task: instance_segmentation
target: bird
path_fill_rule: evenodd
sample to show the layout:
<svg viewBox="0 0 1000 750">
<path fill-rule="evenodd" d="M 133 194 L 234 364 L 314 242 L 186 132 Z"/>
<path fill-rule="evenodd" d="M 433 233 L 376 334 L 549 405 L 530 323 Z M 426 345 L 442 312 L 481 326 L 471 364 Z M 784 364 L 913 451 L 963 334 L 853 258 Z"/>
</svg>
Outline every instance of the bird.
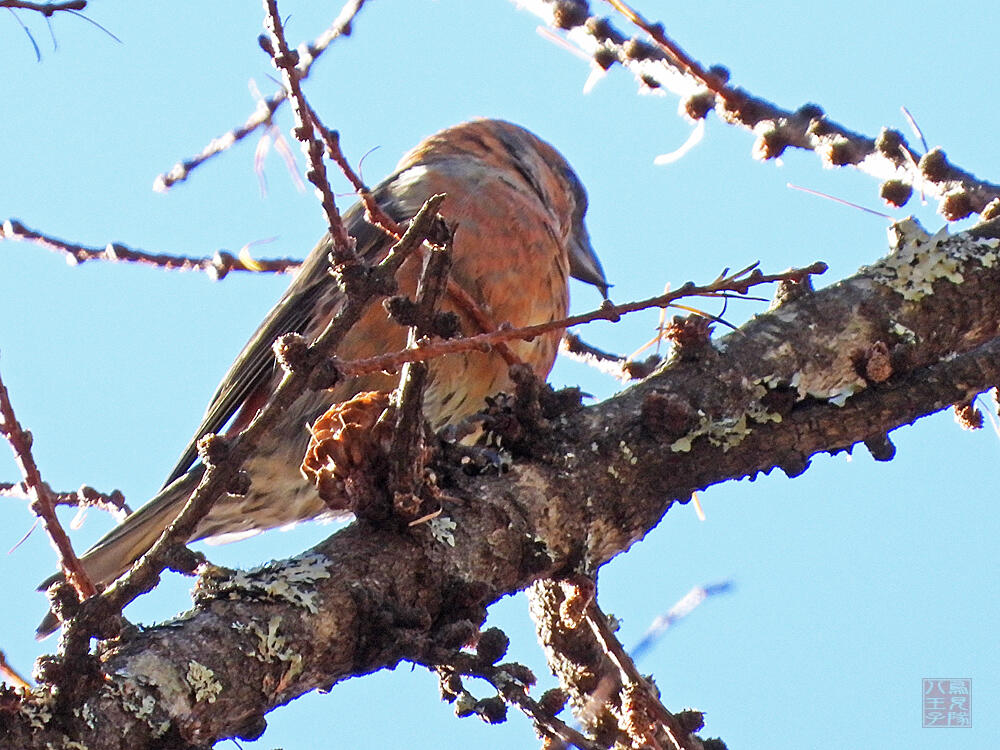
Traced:
<svg viewBox="0 0 1000 750">
<path fill-rule="evenodd" d="M 405 224 L 433 194 L 447 194 L 439 213 L 454 230 L 450 277 L 497 322 L 521 326 L 562 319 L 568 312 L 570 276 L 595 286 L 606 300 L 608 284 L 584 222 L 588 195 L 572 167 L 554 147 L 519 125 L 496 119 L 476 119 L 439 131 L 420 142 L 372 192 L 375 201 L 393 220 Z M 331 240 L 327 234 L 305 259 L 292 282 L 249 340 L 219 384 L 201 422 L 160 492 L 81 556 L 82 567 L 98 588 L 108 586 L 147 551 L 181 510 L 204 474 L 195 446 L 203 435 L 246 426 L 277 386 L 283 373 L 276 364 L 271 344 L 283 334 L 295 331 L 311 341 L 343 304 L 343 294 L 329 272 Z M 223 495 L 187 540 L 234 538 L 322 516 L 329 509 L 298 470 L 310 438 L 309 426 L 332 405 L 364 392 L 393 390 L 397 378 L 388 372 L 345 378 L 330 389 L 307 392 L 283 413 L 243 465 L 251 481 L 245 496 Z M 512 389 L 508 363 L 496 352 L 471 351 L 430 360 L 423 410 L 433 430 L 453 425 L 484 408 L 486 398 Z M 361 358 L 405 348 L 406 329 L 390 319 L 382 306 L 372 305 L 334 352 L 340 360 Z M 374 263 L 386 255 L 394 238 L 365 220 L 364 206 L 359 202 L 343 213 L 344 226 L 355 239 L 357 255 Z M 552 368 L 563 331 L 557 330 L 530 340 L 508 342 L 510 349 L 543 380 Z M 410 257 L 396 273 L 400 292 L 412 295 L 420 269 L 420 257 Z M 440 307 L 458 314 L 463 335 L 481 332 L 461 309 L 445 298 Z M 40 636 L 55 629 L 52 616 L 39 629 Z"/>
</svg>

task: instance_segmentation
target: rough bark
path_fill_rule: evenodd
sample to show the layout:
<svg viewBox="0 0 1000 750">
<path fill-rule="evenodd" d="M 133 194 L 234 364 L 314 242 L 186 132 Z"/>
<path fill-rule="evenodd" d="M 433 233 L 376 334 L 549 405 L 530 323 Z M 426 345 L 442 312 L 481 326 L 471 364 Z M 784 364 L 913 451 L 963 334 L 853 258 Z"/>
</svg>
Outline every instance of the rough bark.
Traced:
<svg viewBox="0 0 1000 750">
<path fill-rule="evenodd" d="M 694 490 L 779 467 L 792 476 L 804 471 L 813 453 L 846 449 L 863 440 L 883 459 L 891 456 L 886 432 L 1000 383 L 1000 229 L 992 223 L 949 239 L 929 238 L 905 243 L 879 263 L 836 285 L 789 301 L 715 343 L 693 341 L 680 348 L 674 360 L 649 378 L 606 402 L 556 418 L 530 458 L 518 458 L 509 474 L 470 478 L 458 472 L 441 474 L 445 520 L 410 528 L 355 523 L 299 557 L 250 574 L 211 570 L 200 580 L 196 608 L 173 621 L 101 646 L 99 658 L 109 680 L 80 681 L 75 690 L 55 696 L 39 688 L 33 701 L 0 703 L 0 748 L 64 747 L 68 739 L 98 748 L 201 747 L 226 736 L 254 737 L 263 731 L 265 713 L 297 696 L 410 659 L 420 660 L 436 648 L 459 646 L 491 602 L 538 579 L 590 573 L 643 537 L 676 501 L 686 502 Z"/>
</svg>

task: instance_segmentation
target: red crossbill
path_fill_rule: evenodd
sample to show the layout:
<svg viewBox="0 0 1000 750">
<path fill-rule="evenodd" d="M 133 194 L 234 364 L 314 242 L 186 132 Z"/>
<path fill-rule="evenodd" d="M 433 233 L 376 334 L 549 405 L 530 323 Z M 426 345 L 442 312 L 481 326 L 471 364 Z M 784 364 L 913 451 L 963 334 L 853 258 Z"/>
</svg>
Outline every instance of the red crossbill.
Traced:
<svg viewBox="0 0 1000 750">
<path fill-rule="evenodd" d="M 522 326 L 561 319 L 568 311 L 570 275 L 605 290 L 607 283 L 584 224 L 586 193 L 569 164 L 553 147 L 519 126 L 503 121 L 481 119 L 449 128 L 422 140 L 372 192 L 379 205 L 396 221 L 407 222 L 431 194 L 447 193 L 440 214 L 455 227 L 451 276 L 496 322 Z M 193 438 L 161 491 L 82 556 L 83 567 L 99 587 L 117 578 L 152 545 L 181 510 L 205 470 L 196 460 L 195 442 L 205 434 L 248 423 L 282 377 L 272 352 L 273 340 L 287 332 L 298 332 L 311 341 L 342 305 L 342 293 L 329 274 L 330 239 L 326 237 L 310 253 L 287 290 L 262 323 L 221 382 Z M 309 440 L 309 425 L 332 405 L 364 391 L 390 390 L 396 385 L 393 374 L 380 373 L 345 379 L 329 390 L 307 392 L 285 411 L 243 466 L 252 480 L 247 494 L 222 497 L 198 526 L 190 541 L 225 535 L 242 535 L 322 516 L 328 508 L 298 470 Z M 424 399 L 424 414 L 435 430 L 455 423 L 482 409 L 486 397 L 512 389 L 507 363 L 498 353 L 475 351 L 432 359 Z M 335 352 L 342 361 L 403 349 L 407 331 L 373 304 Z M 358 255 L 374 263 L 384 256 L 393 240 L 366 220 L 360 203 L 344 213 L 345 228 L 356 238 Z M 561 334 L 558 330 L 529 341 L 510 341 L 512 351 L 542 379 L 552 368 Z M 412 295 L 420 269 L 420 258 L 410 258 L 397 274 L 401 293 Z M 458 313 L 464 334 L 479 333 L 467 316 L 446 298 L 440 308 Z"/>
</svg>

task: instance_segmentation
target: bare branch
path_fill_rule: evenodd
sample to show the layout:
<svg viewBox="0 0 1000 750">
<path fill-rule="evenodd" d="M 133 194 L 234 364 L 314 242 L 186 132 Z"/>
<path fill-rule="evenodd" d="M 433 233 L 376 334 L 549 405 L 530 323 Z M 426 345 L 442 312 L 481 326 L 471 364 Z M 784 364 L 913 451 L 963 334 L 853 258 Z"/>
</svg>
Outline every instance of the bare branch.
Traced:
<svg viewBox="0 0 1000 750">
<path fill-rule="evenodd" d="M 260 101 L 257 109 L 242 125 L 214 139 L 197 155 L 192 158 L 176 164 L 167 172 L 155 177 L 153 189 L 162 192 L 178 182 L 186 180 L 192 170 L 211 158 L 223 152 L 261 127 L 270 124 L 273 114 L 287 98 L 287 90 L 281 89 L 266 99 Z M 350 34 L 353 22 L 367 0 L 348 0 L 331 26 L 311 44 L 305 47 L 306 54 L 300 54 L 299 67 L 301 81 L 307 77 L 313 64 L 335 39 Z"/>
<path fill-rule="evenodd" d="M 55 513 L 55 500 L 48 485 L 42 479 L 31 450 L 33 438 L 17 421 L 6 387 L 0 377 L 0 432 L 11 446 L 16 461 L 22 473 L 24 486 L 31 499 L 31 511 L 42 520 L 48 535 L 58 554 L 60 567 L 81 600 L 94 595 L 96 590 L 79 561 L 66 534 Z"/>
<path fill-rule="evenodd" d="M 263 713 L 308 691 L 410 659 L 424 663 L 432 642 L 455 620 L 482 622 L 487 604 L 544 576 L 558 576 L 570 567 L 593 572 L 655 526 L 673 503 L 708 485 L 781 467 L 790 474 L 802 473 L 815 452 L 842 450 L 1000 383 L 1000 299 L 995 293 L 1000 265 L 973 255 L 976 247 L 994 254 L 998 243 L 984 237 L 989 226 L 942 242 L 936 250 L 956 259 L 961 281 L 939 279 L 921 300 L 904 300 L 900 282 L 881 281 L 877 267 L 760 315 L 735 334 L 675 360 L 652 377 L 611 400 L 555 419 L 543 459 L 522 460 L 503 478 L 453 474 L 445 512 L 454 526 L 455 548 L 437 541 L 426 527 L 357 524 L 344 528 L 305 557 L 272 566 L 268 581 L 281 572 L 296 596 L 267 595 L 252 571 L 232 579 L 222 572 L 201 579 L 196 610 L 167 626 L 127 634 L 104 659 L 108 675 L 128 675 L 129 702 L 150 695 L 153 715 L 139 718 L 126 705 L 101 697 L 102 722 L 92 728 L 67 709 L 51 731 L 33 729 L 21 713 L 9 722 L 10 743 L 40 747 L 58 731 L 94 747 L 117 748 L 142 742 L 161 726 L 173 727 L 186 742 L 205 744 L 223 736 L 256 736 Z M 901 351 L 887 379 L 873 383 L 858 374 L 859 357 L 890 330 L 899 331 Z M 212 670 L 222 689 L 215 703 L 191 702 L 189 686 L 178 679 L 192 659 Z M 252 654 L 280 636 L 284 657 L 262 660 Z M 95 682 L 74 698 L 81 706 L 94 699 L 105 683 Z M 290 372 L 276 401 L 287 398 L 302 378 Z M 629 491 L 627 512 L 622 512 L 622 487 Z M 937 332 L 944 309 L 948 322 Z M 151 664 L 148 648 L 159 656 Z"/>
<path fill-rule="evenodd" d="M 66 2 L 56 2 L 46 3 L 30 2 L 26 0 L 0 0 L 0 8 L 23 9 L 39 12 L 46 17 L 50 17 L 56 13 L 62 11 L 77 11 L 84 10 L 87 6 L 87 0 L 70 0 Z"/>
<path fill-rule="evenodd" d="M 570 358 L 587 364 L 602 372 L 624 381 L 631 380 L 638 380 L 648 376 L 662 360 L 658 355 L 651 355 L 645 360 L 640 362 L 624 356 L 606 352 L 584 341 L 580 336 L 573 332 L 567 331 L 560 344 L 560 352 Z"/>
<path fill-rule="evenodd" d="M 389 455 L 390 467 L 390 487 L 394 495 L 394 507 L 399 514 L 411 520 L 418 516 L 421 506 L 417 497 L 423 481 L 424 423 L 423 400 L 429 372 L 425 362 L 413 362 L 402 366 L 395 399 L 397 407 L 396 418 Z M 434 336 L 434 316 L 438 302 L 446 287 L 453 258 L 451 236 L 445 246 L 432 248 L 426 256 L 416 290 L 412 308 L 413 318 L 407 334 L 407 349 L 416 348 L 420 340 Z"/>
<path fill-rule="evenodd" d="M 663 24 L 650 22 L 622 0 L 607 1 L 631 23 L 649 35 L 651 43 L 622 35 L 607 19 L 582 12 L 566 13 L 560 0 L 534 0 L 526 6 L 555 27 L 566 30 L 567 38 L 589 56 L 602 71 L 617 63 L 630 70 L 644 88 L 666 88 L 682 97 L 682 110 L 693 120 L 703 119 L 714 108 L 722 121 L 751 130 L 758 137 L 753 149 L 754 157 L 762 160 L 779 158 L 788 147 L 814 151 L 826 167 L 852 166 L 883 181 L 880 195 L 893 206 L 904 205 L 915 188 L 939 200 L 939 212 L 951 222 L 975 213 L 983 214 L 1000 196 L 1000 186 L 986 181 L 950 163 L 942 150 L 936 148 L 922 154 L 913 149 L 898 130 L 883 129 L 875 139 L 850 130 L 828 118 L 819 106 L 810 103 L 790 111 L 728 83 L 729 71 L 717 66 L 707 70 L 664 34 Z"/>
<path fill-rule="evenodd" d="M 244 430 L 230 442 L 213 435 L 205 446 L 207 470 L 181 513 L 153 546 L 133 567 L 131 571 L 111 585 L 101 596 L 104 601 L 92 605 L 97 612 L 104 612 L 109 605 L 118 612 L 136 597 L 150 590 L 158 581 L 159 575 L 166 565 L 163 555 L 181 540 L 186 541 L 197 524 L 220 495 L 239 486 L 240 469 L 260 440 L 273 426 L 284 410 L 311 386 L 310 376 L 339 344 L 379 293 L 380 285 L 369 276 L 369 283 L 351 284 L 343 307 L 294 365 L 284 360 L 285 374 L 277 389 Z M 430 198 L 411 223 L 410 227 L 386 258 L 370 272 L 373 276 L 392 277 L 406 258 L 420 247 L 430 230 L 443 196 Z"/>
<path fill-rule="evenodd" d="M 730 592 L 734 586 L 733 580 L 726 580 L 716 583 L 694 587 L 678 601 L 665 613 L 656 617 L 643 635 L 639 642 L 631 649 L 630 656 L 635 660 L 639 660 L 647 651 L 651 649 L 667 630 L 679 621 L 687 616 L 697 607 L 710 597 Z"/>
<path fill-rule="evenodd" d="M 610 624 L 608 616 L 599 608 L 595 597 L 590 603 L 586 617 L 587 622 L 605 653 L 622 672 L 625 694 L 631 693 L 632 700 L 622 702 L 623 718 L 628 725 L 660 724 L 665 731 L 669 742 L 675 750 L 695 750 L 701 743 L 693 744 L 689 732 L 662 703 L 653 686 L 638 671 L 632 659 L 625 651 Z M 641 738 L 657 744 L 655 736 Z M 629 716 L 634 712 L 639 716 Z M 633 735 L 633 740 L 639 739 Z"/>
<path fill-rule="evenodd" d="M 488 664 L 465 651 L 443 655 L 425 665 L 438 671 L 443 685 L 452 681 L 453 677 L 458 675 L 478 678 L 491 684 L 506 703 L 515 706 L 531 719 L 538 733 L 544 737 L 557 739 L 582 750 L 604 750 L 605 746 L 593 740 L 555 716 L 553 712 L 528 695 L 526 682 L 514 676 L 524 672 L 519 664 Z M 452 700 L 469 702 L 471 697 L 460 684 L 455 686 L 461 691 L 446 698 Z M 456 713 L 463 715 L 477 711 L 475 706 L 456 706 Z"/>
<path fill-rule="evenodd" d="M 118 518 L 122 518 L 132 512 L 125 500 L 124 496 L 117 488 L 110 493 L 101 493 L 88 485 L 84 485 L 74 492 L 57 492 L 50 490 L 51 497 L 56 506 L 70 506 L 83 508 L 94 507 L 107 512 Z M 23 483 L 16 483 L 0 482 L 0 497 L 7 497 L 25 500 L 30 500 L 31 496 Z"/>
<path fill-rule="evenodd" d="M 395 371 L 407 362 L 424 361 L 447 354 L 478 350 L 516 339 L 528 340 L 544 333 L 598 320 L 617 321 L 624 315 L 646 309 L 668 307 L 685 297 L 719 297 L 731 292 L 743 295 L 752 287 L 778 281 L 800 281 L 810 275 L 823 273 L 827 268 L 826 264 L 818 262 L 807 267 L 774 274 L 763 275 L 754 265 L 734 274 L 721 276 L 709 284 L 697 285 L 690 282 L 675 290 L 648 299 L 615 305 L 607 301 L 598 309 L 556 320 L 517 328 L 503 326 L 488 332 L 472 336 L 426 343 L 418 347 L 357 360 L 339 361 L 338 366 L 344 374 L 359 375 L 387 370 Z"/>
<path fill-rule="evenodd" d="M 315 112 L 310 108 L 310 117 L 320 133 L 326 148 L 326 155 L 334 161 L 351 184 L 365 207 L 365 217 L 367 221 L 396 239 L 402 235 L 404 228 L 387 214 L 378 204 L 372 192 L 357 173 L 351 166 L 340 147 L 339 138 L 339 133 L 326 127 Z"/>
<path fill-rule="evenodd" d="M 256 260 L 242 254 L 238 258 L 225 251 L 219 251 L 211 258 L 200 258 L 180 255 L 147 253 L 117 242 L 109 243 L 103 248 L 72 243 L 32 230 L 15 219 L 7 219 L 0 228 L 0 238 L 29 242 L 64 255 L 69 263 L 74 265 L 94 260 L 135 263 L 173 270 L 205 272 L 215 280 L 221 280 L 231 271 L 286 273 L 296 270 L 301 262 L 294 259 Z"/>
<path fill-rule="evenodd" d="M 316 134 L 316 128 L 313 123 L 312 112 L 302 92 L 301 83 L 304 74 L 298 69 L 299 55 L 290 51 L 285 35 L 276 0 L 264 0 L 266 15 L 265 25 L 271 37 L 271 53 L 273 64 L 280 71 L 291 102 L 295 122 L 294 135 L 301 143 L 310 164 L 305 176 L 317 189 L 327 221 L 327 228 L 333 244 L 332 254 L 337 264 L 358 262 L 354 249 L 354 242 L 347 232 L 341 219 L 327 175 L 323 159 L 324 149 L 323 141 Z"/>
</svg>

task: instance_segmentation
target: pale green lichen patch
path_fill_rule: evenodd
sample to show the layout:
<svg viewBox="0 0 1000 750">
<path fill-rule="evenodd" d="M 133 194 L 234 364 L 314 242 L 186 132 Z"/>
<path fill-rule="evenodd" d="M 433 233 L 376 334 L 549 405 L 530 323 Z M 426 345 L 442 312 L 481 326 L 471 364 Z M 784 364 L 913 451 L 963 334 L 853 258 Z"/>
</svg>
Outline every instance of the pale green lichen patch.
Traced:
<svg viewBox="0 0 1000 750">
<path fill-rule="evenodd" d="M 96 725 L 96 716 L 90 702 L 86 702 L 82 707 L 83 708 L 74 709 L 74 715 L 82 719 L 89 729 L 94 729 Z"/>
<path fill-rule="evenodd" d="M 459 694 L 456 700 L 455 707 L 456 714 L 460 716 L 469 715 L 474 712 L 477 702 L 475 697 L 467 691 L 463 690 Z"/>
<path fill-rule="evenodd" d="M 913 330 L 899 323 L 894 321 L 890 327 L 890 332 L 899 338 L 905 344 L 912 346 L 917 344 L 917 335 Z"/>
<path fill-rule="evenodd" d="M 202 588 L 207 593 L 227 596 L 232 599 L 247 595 L 285 601 L 314 613 L 318 612 L 317 601 L 318 594 L 313 587 L 317 581 L 330 577 L 330 562 L 325 556 L 315 553 L 309 553 L 280 562 L 272 562 L 248 571 L 237 571 L 228 578 L 205 580 Z"/>
<path fill-rule="evenodd" d="M 1000 261 L 1000 240 L 993 238 L 950 237 L 946 226 L 932 235 L 925 230 L 914 217 L 891 224 L 888 231 L 890 254 L 875 264 L 864 269 L 874 280 L 885 285 L 909 301 L 917 301 L 933 293 L 933 281 L 944 280 L 957 284 L 964 280 L 962 270 L 968 262 L 976 261 L 988 269 Z"/>
<path fill-rule="evenodd" d="M 131 678 L 119 672 L 106 684 L 98 697 L 117 701 L 122 707 L 136 718 L 145 722 L 152 732 L 154 737 L 159 737 L 166 733 L 170 726 L 169 720 L 154 721 L 153 716 L 157 705 L 154 696 L 149 692 L 140 688 L 138 684 Z"/>
<path fill-rule="evenodd" d="M 638 458 L 624 440 L 619 442 L 619 448 L 621 452 L 630 465 L 636 465 L 638 461 Z"/>
<path fill-rule="evenodd" d="M 432 519 L 427 522 L 427 526 L 434 539 L 439 543 L 454 547 L 456 543 L 454 533 L 457 527 L 456 523 L 448 517 L 441 515 Z"/>
<path fill-rule="evenodd" d="M 768 390 L 759 383 L 755 383 L 752 389 L 753 399 L 749 401 L 741 414 L 731 416 L 712 418 L 699 409 L 699 423 L 685 435 L 673 442 L 669 448 L 674 452 L 689 452 L 696 438 L 705 437 L 711 445 L 722 448 L 723 453 L 738 445 L 752 432 L 754 424 L 765 424 L 769 422 L 781 423 L 782 419 L 780 414 L 767 409 L 760 400 Z"/>
<path fill-rule="evenodd" d="M 234 623 L 233 627 L 236 631 L 247 633 L 255 637 L 256 641 L 255 647 L 247 654 L 264 663 L 286 662 L 290 665 L 281 679 L 282 683 L 289 681 L 301 673 L 303 658 L 288 643 L 286 638 L 278 631 L 283 618 L 276 615 L 269 619 L 266 631 L 254 621 L 248 624 L 242 623 Z"/>
<path fill-rule="evenodd" d="M 771 411 L 759 401 L 755 401 L 748 405 L 746 413 L 747 417 L 752 421 L 759 424 L 765 424 L 769 422 L 779 423 L 783 422 L 781 414 Z"/>
<path fill-rule="evenodd" d="M 850 379 L 838 381 L 838 377 L 832 377 L 835 372 L 832 368 L 828 371 L 822 370 L 814 370 L 810 372 L 799 371 L 793 374 L 789 386 L 797 390 L 800 399 L 808 397 L 827 401 L 836 406 L 843 406 L 849 397 L 865 389 L 866 383 L 855 373 L 851 373 Z"/>
<path fill-rule="evenodd" d="M 192 690 L 196 702 L 214 703 L 217 697 L 222 691 L 222 686 L 211 669 L 194 660 L 189 661 L 185 680 Z"/>
<path fill-rule="evenodd" d="M 765 391 L 772 390 L 780 386 L 782 382 L 780 377 L 774 373 L 761 377 L 754 381 L 754 386 L 759 386 L 765 389 Z"/>
<path fill-rule="evenodd" d="M 148 693 L 138 691 L 134 683 L 130 680 L 126 680 L 121 683 L 114 683 L 108 689 L 112 694 L 116 694 L 124 708 L 137 718 L 141 720 L 145 720 L 151 717 L 155 708 L 155 699 Z"/>
<path fill-rule="evenodd" d="M 724 452 L 741 442 L 750 432 L 745 414 L 735 417 L 725 417 L 714 419 L 699 411 L 699 424 L 685 435 L 673 442 L 670 447 L 672 452 L 689 452 L 696 438 L 704 436 L 713 446 L 722 447 Z"/>
<path fill-rule="evenodd" d="M 18 706 L 18 711 L 28 722 L 31 727 L 37 729 L 44 729 L 52 718 L 52 705 L 54 701 L 54 696 L 49 688 L 41 686 L 21 691 L 21 700 Z"/>
</svg>

